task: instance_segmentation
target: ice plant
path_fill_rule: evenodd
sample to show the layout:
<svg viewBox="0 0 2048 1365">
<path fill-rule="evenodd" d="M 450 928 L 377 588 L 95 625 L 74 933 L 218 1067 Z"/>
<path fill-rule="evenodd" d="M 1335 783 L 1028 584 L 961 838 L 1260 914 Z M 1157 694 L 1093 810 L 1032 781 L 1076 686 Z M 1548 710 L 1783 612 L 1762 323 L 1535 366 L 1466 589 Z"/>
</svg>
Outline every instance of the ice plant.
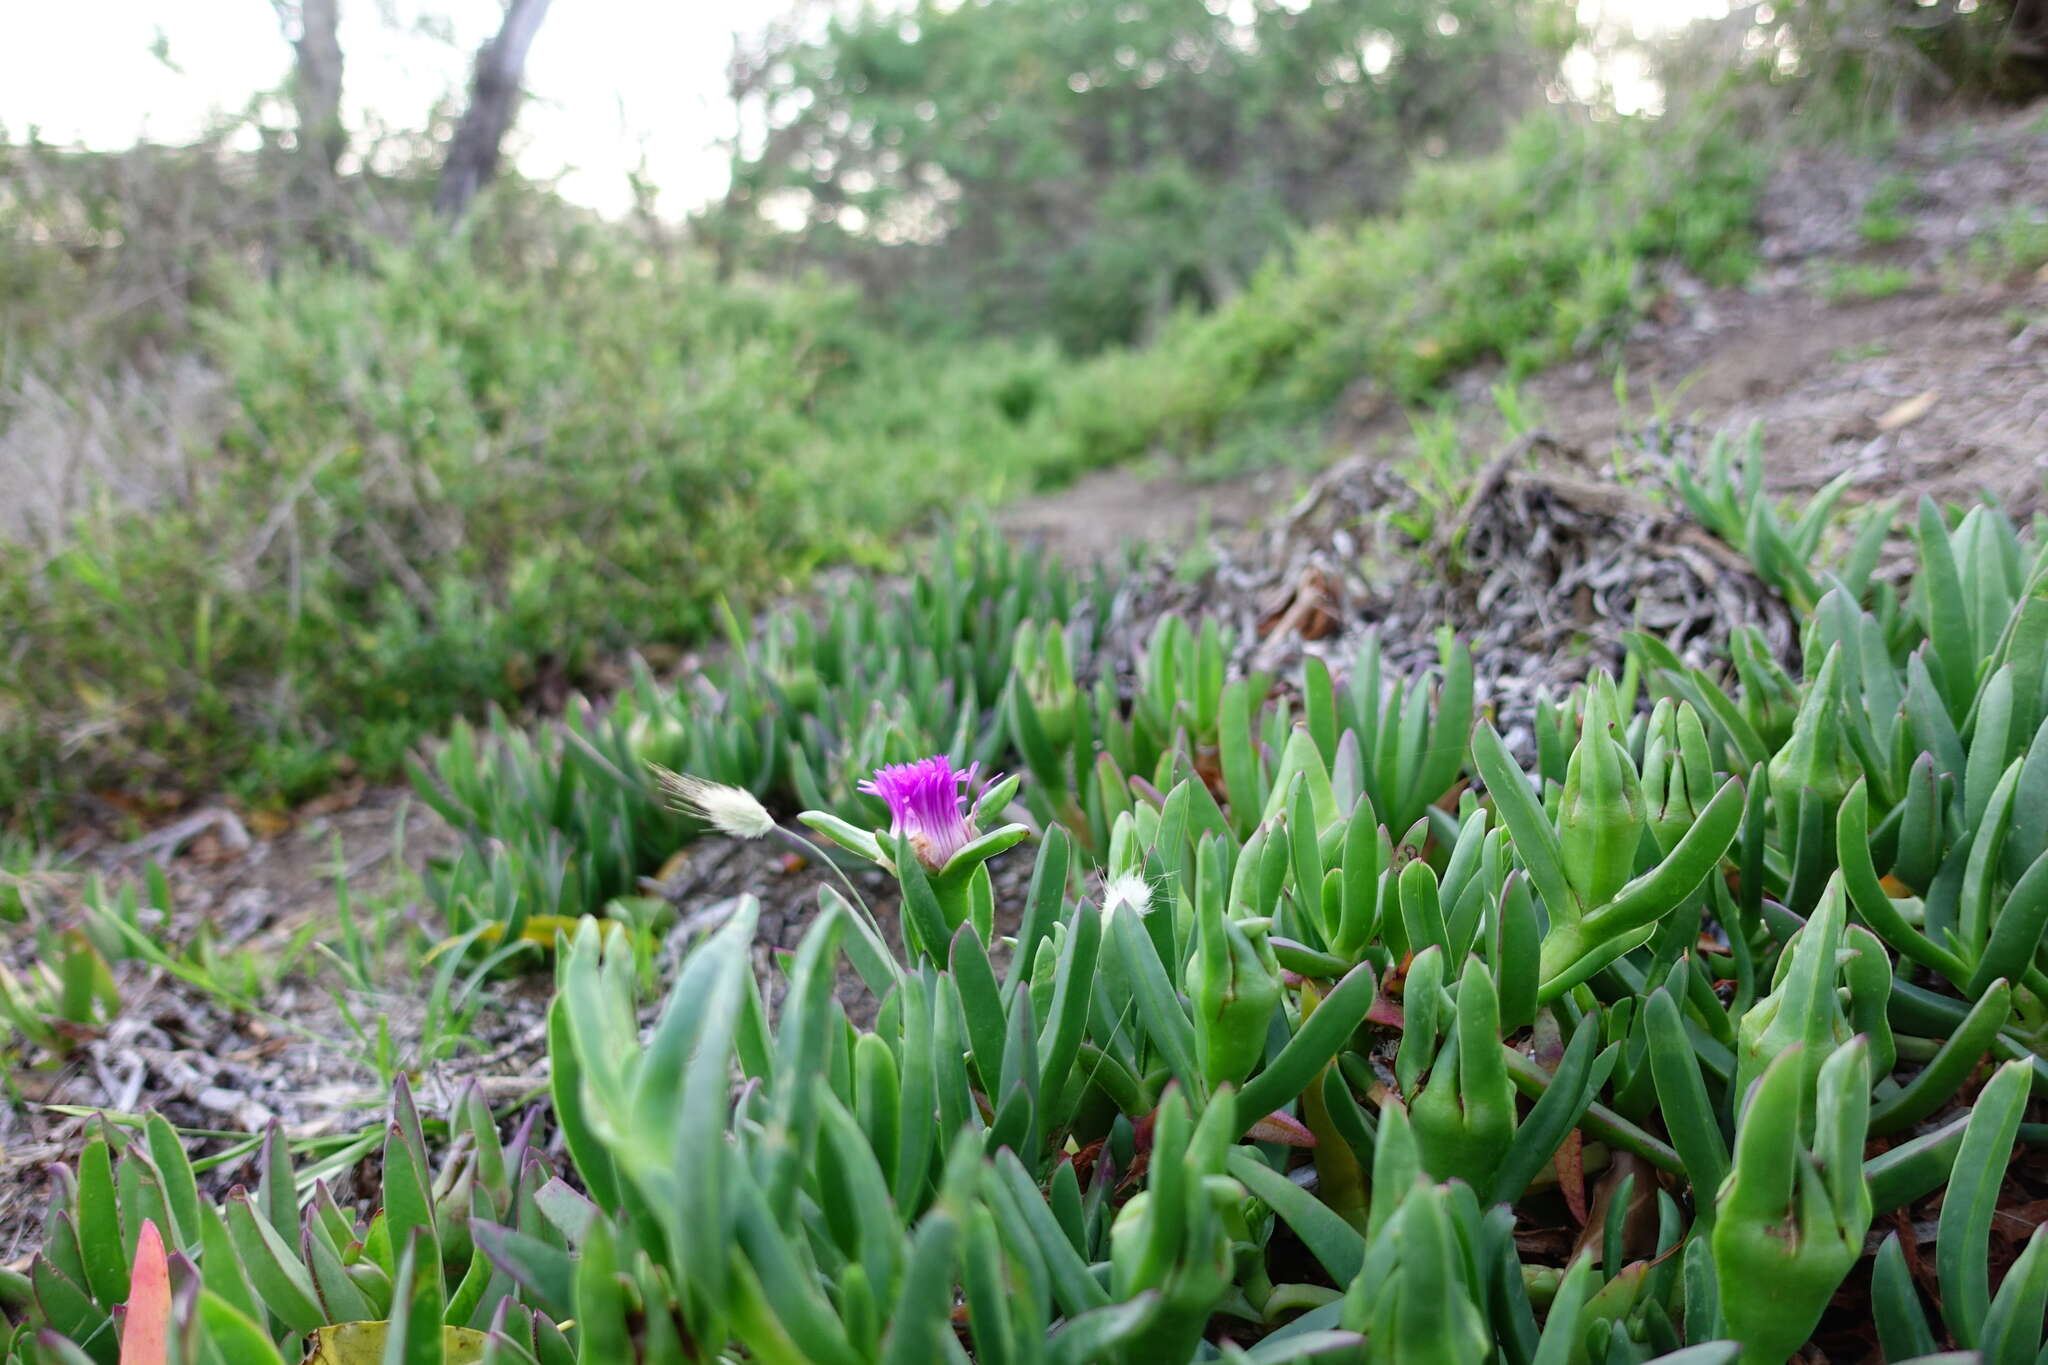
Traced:
<svg viewBox="0 0 2048 1365">
<path fill-rule="evenodd" d="M 1639 770 L 1618 737 L 1620 706 L 1615 686 L 1609 680 L 1587 689 L 1581 730 L 1554 813 L 1539 800 L 1492 725 L 1483 721 L 1472 734 L 1472 758 L 1550 922 L 1540 943 L 1538 1001 L 1549 1002 L 1650 940 L 1659 920 L 1692 897 L 1720 864 L 1743 820 L 1743 786 L 1737 778 L 1726 779 L 1658 863 L 1636 873 L 1645 833 L 1653 831 L 1653 815 Z M 1669 792 L 1668 756 L 1656 755 L 1667 768 L 1657 776 Z"/>
<path fill-rule="evenodd" d="M 1833 1050 L 1817 1068 L 1799 1043 L 1784 1049 L 1764 1072 L 1738 1123 L 1733 1168 L 1717 1195 L 1715 1223 L 1709 1235 L 1722 1313 L 1732 1335 L 1743 1344 L 1742 1365 L 1776 1365 L 1808 1340 L 1825 1307 L 1858 1260 L 1873 1217 L 1873 1204 L 1862 1161 L 1869 1112 L 1863 1098 L 1869 1092 L 1868 1047 L 1860 1037 Z M 1802 1108 L 1816 1114 L 1813 1140 L 1802 1138 Z"/>
<path fill-rule="evenodd" d="M 859 783 L 857 790 L 881 798 L 889 809 L 892 836 L 907 839 L 921 862 L 930 870 L 937 872 L 977 837 L 972 814 L 963 808 L 968 788 L 974 785 L 978 763 L 956 771 L 945 754 L 910 762 L 877 768 L 873 779 Z"/>
<path fill-rule="evenodd" d="M 984 943 L 993 942 L 993 892 L 983 863 L 1024 839 L 1031 831 L 1014 822 L 980 834 L 977 823 L 981 812 L 1004 810 L 1019 784 L 1016 776 L 977 783 L 978 763 L 957 770 L 944 754 L 905 763 L 882 766 L 857 788 L 884 801 L 891 817 L 888 830 L 865 831 L 824 811 L 804 811 L 798 819 L 836 844 L 894 873 L 903 887 L 906 943 L 916 951 L 943 958 L 950 935 L 972 917 Z M 974 802 L 968 803 L 969 788 L 976 788 Z"/>
<path fill-rule="evenodd" d="M 1283 996 L 1281 972 L 1268 939 L 1266 921 L 1241 922 L 1225 913 L 1220 897 L 1209 897 L 1197 910 L 1195 921 L 1196 950 L 1185 965 L 1183 985 L 1194 1007 L 1196 1056 L 1204 1081 L 1213 1090 L 1227 1084 L 1241 1086 L 1264 1057 L 1271 1020 Z"/>
<path fill-rule="evenodd" d="M 2048 551 L 1973 512 L 1952 537 L 1937 517 L 1922 530 L 1928 574 L 1862 608 L 1868 568 L 1837 576 L 1799 644 L 1803 681 L 1781 685 L 1762 643 L 1731 643 L 1733 680 L 1644 643 L 1656 708 L 1602 676 L 1537 718 L 1535 774 L 1470 709 L 1469 686 L 1366 677 L 1341 688 L 1312 660 L 1294 697 L 1226 674 L 1224 642 L 1139 674 L 1135 702 L 1109 671 L 1077 706 L 1073 745 L 1040 747 L 1046 707 L 998 644 L 1028 611 L 917 636 L 960 689 L 912 687 L 963 716 L 907 715 L 834 678 L 832 716 L 718 703 L 673 743 L 708 779 L 643 780 L 650 758 L 593 726 L 532 743 L 458 733 L 420 787 L 472 845 L 435 893 L 461 946 L 609 902 L 676 839 L 711 831 L 784 841 L 844 874 L 762 801 L 861 811 L 866 826 L 812 810 L 802 821 L 890 874 L 886 935 L 861 898 L 873 871 L 823 887 L 795 950 L 762 963 L 759 902 L 745 895 L 710 934 L 686 934 L 651 1031 L 646 937 L 586 916 L 560 946 L 547 1032 L 551 1103 L 509 1141 L 478 1087 L 454 1104 L 441 1166 L 401 1077 L 374 1189 L 342 1204 L 318 1181 L 304 1200 L 281 1127 L 262 1140 L 254 1186 L 214 1202 L 168 1121 L 89 1128 L 26 1270 L 0 1268 L 0 1365 L 140 1365 L 163 1342 L 180 1365 L 273 1365 L 355 1349 L 420 1365 L 958 1360 L 1019 1365 L 1314 1361 L 1327 1365 L 1577 1362 L 1757 1365 L 1863 1350 L 1862 1308 L 1885 1358 L 2047 1365 L 2048 1234 L 2012 1260 L 2009 1231 L 2038 1193 L 2031 1153 L 2048 970 Z M 139 948 L 140 890 L 88 901 L 85 927 L 31 931 L 42 993 L 24 998 L 0 970 L 0 1011 L 46 1050 L 108 971 L 86 930 Z M 971 756 L 1025 765 L 1038 836 L 1028 882 L 986 866 L 1027 832 L 1002 821 L 1020 781 L 977 785 Z M 917 631 L 988 597 L 950 585 L 917 605 Z M 836 618 L 831 674 L 865 637 L 864 611 Z M 750 663 L 749 677 L 781 677 L 813 644 Z M 1045 813 L 1080 808 L 1092 843 Z M 857 734 L 830 728 L 837 714 L 877 716 Z M 848 965 L 875 999 L 849 1009 Z M 1875 1219 L 1906 1225 L 1869 1255 Z M 657 819 L 666 798 L 710 823 Z"/>
</svg>

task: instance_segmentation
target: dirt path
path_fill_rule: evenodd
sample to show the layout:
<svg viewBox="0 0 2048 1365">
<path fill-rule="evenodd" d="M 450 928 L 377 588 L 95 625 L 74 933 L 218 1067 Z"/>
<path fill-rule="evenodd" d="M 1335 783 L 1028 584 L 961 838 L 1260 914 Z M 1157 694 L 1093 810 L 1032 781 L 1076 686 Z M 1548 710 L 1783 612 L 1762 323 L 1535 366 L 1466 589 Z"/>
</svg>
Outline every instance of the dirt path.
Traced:
<svg viewBox="0 0 2048 1365">
<path fill-rule="evenodd" d="M 1792 494 L 1853 470 L 1855 499 L 1924 493 L 1964 503 L 1989 494 L 2022 509 L 2039 505 L 2048 459 L 2048 104 L 1995 120 L 1936 128 L 1904 138 L 1884 156 L 1796 155 L 1780 168 L 1760 203 L 1760 271 L 1744 289 L 1711 290 L 1678 271 L 1666 272 L 1658 299 L 1619 357 L 1631 393 L 1627 411 L 1616 401 L 1614 359 L 1561 365 L 1519 385 L 1523 401 L 1561 443 L 1598 453 L 1624 425 L 1649 418 L 1661 401 L 1673 416 L 1734 433 L 1761 422 L 1771 481 Z M 1068 555 L 1088 556 L 1132 531 L 1172 545 L 1192 539 L 1206 510 L 1216 531 L 1255 525 L 1296 487 L 1296 476 L 1270 472 L 1208 485 L 1114 469 L 1004 510 L 1000 524 Z M 1504 437 L 1488 391 L 1503 375 L 1482 367 L 1456 382 L 1470 443 L 1489 451 Z M 1406 417 L 1398 414 L 1335 436 L 1335 455 L 1404 449 Z"/>
</svg>

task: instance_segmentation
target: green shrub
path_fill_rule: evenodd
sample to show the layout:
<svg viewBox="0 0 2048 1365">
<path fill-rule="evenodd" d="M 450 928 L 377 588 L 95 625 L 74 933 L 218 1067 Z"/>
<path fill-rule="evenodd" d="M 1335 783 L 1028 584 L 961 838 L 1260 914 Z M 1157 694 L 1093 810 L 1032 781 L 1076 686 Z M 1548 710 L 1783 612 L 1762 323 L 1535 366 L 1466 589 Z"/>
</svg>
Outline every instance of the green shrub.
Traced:
<svg viewBox="0 0 2048 1365">
<path fill-rule="evenodd" d="M 1858 225 L 1859 234 L 1872 245 L 1890 245 L 1906 237 L 1912 231 L 1912 220 L 1906 211 L 1918 192 L 1917 182 L 1910 175 L 1894 174 L 1879 181 L 1866 199 Z"/>
<path fill-rule="evenodd" d="M 1481 161 L 1424 170 L 1406 190 L 1397 211 L 1349 230 L 1330 229 L 1305 236 L 1287 258 L 1270 262 L 1243 293 L 1211 314 L 1183 317 L 1150 349 L 1109 355 L 1074 372 L 1059 410 L 1063 455 L 1078 467 L 1116 462 L 1155 448 L 1196 452 L 1235 429 L 1318 418 L 1345 389 L 1362 380 L 1404 403 L 1424 397 L 1453 372 L 1480 360 L 1504 360 L 1515 376 L 1574 353 L 1595 352 L 1624 335 L 1651 293 L 1653 264 L 1671 256 L 1717 284 L 1740 280 L 1750 267 L 1751 217 L 1765 162 L 1753 147 L 1700 121 L 1672 127 L 1585 125 L 1543 115 L 1524 121 L 1502 151 Z"/>
<path fill-rule="evenodd" d="M 1851 262 L 1834 262 L 1827 267 L 1820 286 L 1821 296 L 1830 303 L 1879 300 L 1893 296 L 1914 287 L 1918 280 L 1914 271 L 1904 266 Z"/>
<path fill-rule="evenodd" d="M 763 131 L 734 157 L 732 190 L 705 218 L 741 255 L 831 263 L 868 286 L 877 304 L 915 333 L 1049 335 L 1076 354 L 1140 342 L 1184 299 L 1220 301 L 1299 228 L 1389 209 L 1415 164 L 1492 146 L 1540 92 L 1545 72 L 1575 41 L 1572 8 L 1549 0 L 1503 5 L 1480 0 L 1321 0 L 1313 15 L 1291 5 L 1193 5 L 1181 0 L 1128 0 L 1114 7 L 1075 6 L 1066 0 L 990 0 L 977 4 L 919 3 L 842 15 L 834 24 L 773 29 L 735 53 L 733 96 L 747 125 Z"/>
<path fill-rule="evenodd" d="M 2012 207 L 1992 226 L 1979 233 L 1967 248 L 1970 262 L 1980 273 L 2002 277 L 2035 272 L 2048 265 L 2048 213 L 2033 205 L 2020 204 Z"/>
<path fill-rule="evenodd" d="M 963 361 L 873 332 L 843 290 L 714 281 L 694 257 L 648 254 L 594 231 L 565 234 L 536 259 L 463 242 L 379 248 L 361 269 L 300 260 L 271 279 L 222 278 L 197 327 L 209 359 L 227 378 L 232 416 L 218 450 L 192 452 L 192 488 L 152 507 L 92 515 L 52 557 L 0 544 L 0 614 L 35 645 L 0 662 L 0 801 L 116 778 L 182 787 L 233 776 L 250 796 L 301 796 L 346 761 L 386 774 L 421 732 L 586 675 L 597 658 L 628 645 L 699 640 L 711 633 L 720 600 L 743 604 L 785 591 L 816 562 L 882 558 L 893 533 L 925 517 L 1028 487 L 1048 361 L 1036 353 L 991 347 Z"/>
</svg>

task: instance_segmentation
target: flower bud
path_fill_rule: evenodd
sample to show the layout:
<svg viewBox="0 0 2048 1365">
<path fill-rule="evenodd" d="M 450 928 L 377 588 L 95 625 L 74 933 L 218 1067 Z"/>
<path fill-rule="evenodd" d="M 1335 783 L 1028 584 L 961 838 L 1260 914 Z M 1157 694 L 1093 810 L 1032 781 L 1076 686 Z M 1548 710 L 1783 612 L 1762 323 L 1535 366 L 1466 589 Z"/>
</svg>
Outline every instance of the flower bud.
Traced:
<svg viewBox="0 0 2048 1365">
<path fill-rule="evenodd" d="M 676 761 L 687 740 L 687 730 L 682 720 L 670 707 L 656 712 L 641 712 L 633 716 L 627 726 L 625 740 L 627 752 L 640 763 L 657 764 Z"/>
<path fill-rule="evenodd" d="M 1497 992 L 1484 964 L 1473 957 L 1467 961 L 1458 984 L 1456 1018 L 1431 1068 L 1429 1080 L 1412 1104 L 1410 1117 L 1425 1167 L 1437 1180 L 1462 1179 L 1479 1191 L 1488 1189 L 1515 1130 L 1515 1092 L 1501 1055 Z"/>
<path fill-rule="evenodd" d="M 1829 829 L 1851 784 L 1861 775 L 1841 721 L 1840 644 L 1830 647 L 1821 669 L 1803 696 L 1790 739 L 1768 763 L 1769 783 L 1780 829 L 1789 853 L 1797 844 L 1797 798 L 1803 788 L 1821 802 Z"/>
<path fill-rule="evenodd" d="M 1225 915 L 1212 897 L 1197 918 L 1196 951 L 1188 963 L 1186 985 L 1195 1013 L 1197 1055 L 1205 1083 L 1213 1090 L 1221 1085 L 1242 1083 L 1263 1058 L 1269 1029 L 1282 995 L 1280 970 L 1265 936 L 1265 924 L 1245 924 Z"/>
<path fill-rule="evenodd" d="M 793 714 L 807 714 L 818 708 L 823 685 L 818 670 L 808 662 L 792 664 L 774 673 L 774 680 Z"/>
<path fill-rule="evenodd" d="M 1591 911 L 1607 903 L 1633 875 L 1646 814 L 1642 783 L 1630 758 L 1614 735 L 1614 687 L 1609 679 L 1588 689 L 1580 740 L 1571 757 L 1557 817 L 1564 873 L 1583 910 Z"/>
<path fill-rule="evenodd" d="M 1739 1110 L 1755 1084 L 1782 1054 L 1802 1048 L 1809 1071 L 1816 1071 L 1832 1048 L 1850 1038 L 1850 1028 L 1840 1000 L 1841 950 L 1846 921 L 1846 901 L 1839 872 L 1830 881 L 1812 917 L 1797 931 L 1779 961 L 1771 991 L 1746 1011 L 1738 1027 L 1736 1070 L 1736 1101 Z M 1808 1106 L 1799 1113 L 1801 1131 L 1810 1132 L 1814 1122 L 1810 1089 L 1804 1092 Z"/>
<path fill-rule="evenodd" d="M 1705 729 L 1691 704 L 1660 699 L 1653 710 L 1645 743 L 1642 782 L 1648 807 L 1647 816 L 1652 836 L 1660 852 L 1667 855 L 1694 823 L 1701 809 L 1715 792 Z"/>
<path fill-rule="evenodd" d="M 1041 627 L 1036 622 L 1026 622 L 1019 626 L 1013 647 L 1012 666 L 1023 685 L 1046 741 L 1055 751 L 1064 752 L 1074 737 L 1076 704 L 1078 695 L 1069 659 L 1065 636 L 1058 629 Z"/>
<path fill-rule="evenodd" d="M 1731 1336 L 1743 1343 L 1742 1365 L 1776 1365 L 1807 1340 L 1841 1282 L 1860 1258 L 1874 1209 L 1862 1161 L 1868 1118 L 1869 1057 L 1860 1039 L 1818 1058 L 1799 1045 L 1784 1050 L 1763 1073 L 1738 1124 L 1733 1168 L 1718 1193 L 1711 1245 L 1721 1308 Z M 1810 1140 L 1802 1136 L 1801 1109 L 1819 1116 Z"/>
</svg>

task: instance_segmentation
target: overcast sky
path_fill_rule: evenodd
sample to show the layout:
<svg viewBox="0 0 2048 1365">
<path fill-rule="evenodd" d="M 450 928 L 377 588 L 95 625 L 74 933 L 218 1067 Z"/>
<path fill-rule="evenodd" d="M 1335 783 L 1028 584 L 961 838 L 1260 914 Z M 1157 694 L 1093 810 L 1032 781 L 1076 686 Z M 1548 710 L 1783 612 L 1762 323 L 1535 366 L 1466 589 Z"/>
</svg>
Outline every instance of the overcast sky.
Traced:
<svg viewBox="0 0 2048 1365">
<path fill-rule="evenodd" d="M 785 7 L 785 0 L 554 0 L 534 46 L 526 74 L 533 98 L 522 111 L 514 137 L 522 170 L 541 177 L 572 169 L 561 184 L 570 197 L 610 212 L 630 202 L 625 177 L 644 157 L 666 213 L 678 214 L 723 188 L 725 158 L 713 144 L 731 131 L 731 111 L 724 98 L 724 70 L 734 28 L 756 28 Z M 237 111 L 258 91 L 277 87 L 289 71 L 292 56 L 269 0 L 91 0 L 87 3 L 0 0 L 7 35 L 0 45 L 0 128 L 15 138 L 37 124 L 46 140 L 113 149 L 141 137 L 170 142 L 192 138 L 216 113 Z M 341 41 L 346 59 L 344 121 L 357 130 L 372 116 L 395 128 L 418 127 L 437 96 L 464 87 L 472 54 L 502 15 L 502 0 L 343 0 Z M 423 13 L 435 16 L 453 43 L 409 29 Z M 170 65 L 151 55 L 161 33 Z"/>
<path fill-rule="evenodd" d="M 734 28 L 753 30 L 789 7 L 789 0 L 555 0 L 533 48 L 526 76 L 533 98 L 521 112 L 513 143 L 522 170 L 539 178 L 560 175 L 565 195 L 609 213 L 631 202 L 625 176 L 643 160 L 666 215 L 682 214 L 724 188 L 725 156 L 714 144 L 732 131 L 723 75 Z M 6 40 L 0 43 L 0 130 L 15 138 L 36 124 L 47 141 L 116 149 L 144 136 L 167 143 L 189 139 L 220 113 L 238 111 L 256 93 L 280 85 L 292 56 L 268 0 L 2 0 Z M 346 122 L 355 130 L 378 120 L 392 128 L 416 128 L 437 98 L 464 85 L 471 56 L 502 14 L 502 0 L 342 0 Z M 1727 0 L 1580 0 L 1582 18 L 1605 12 L 1646 38 L 1700 15 L 1727 13 Z M 441 37 L 418 31 L 422 13 L 440 21 Z M 1622 91 L 1623 109 L 1642 97 Z M 166 62 L 151 54 L 161 36 Z"/>
</svg>

